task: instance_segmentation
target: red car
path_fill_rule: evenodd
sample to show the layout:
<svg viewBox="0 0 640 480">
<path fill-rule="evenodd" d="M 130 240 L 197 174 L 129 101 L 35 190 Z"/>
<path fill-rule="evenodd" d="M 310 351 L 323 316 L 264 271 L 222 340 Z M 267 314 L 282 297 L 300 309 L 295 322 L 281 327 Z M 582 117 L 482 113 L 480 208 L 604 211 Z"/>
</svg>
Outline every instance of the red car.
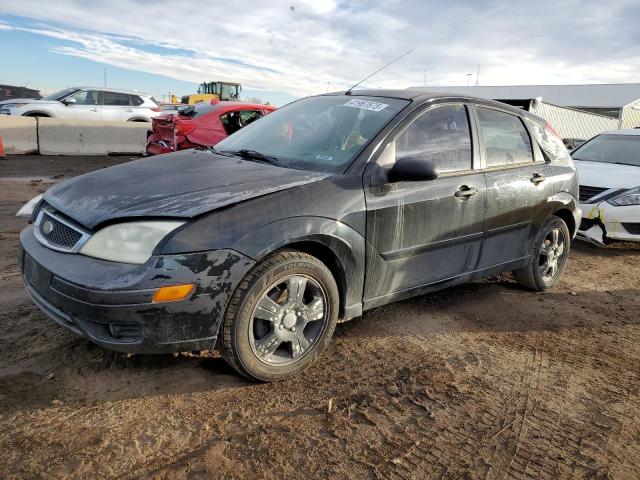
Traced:
<svg viewBox="0 0 640 480">
<path fill-rule="evenodd" d="M 212 146 L 241 128 L 275 110 L 274 106 L 228 101 L 214 101 L 210 103 L 199 103 L 180 110 L 176 113 L 170 113 L 152 119 L 152 131 L 148 134 L 147 145 L 147 154 L 152 155 L 159 154 L 201 146 Z"/>
</svg>

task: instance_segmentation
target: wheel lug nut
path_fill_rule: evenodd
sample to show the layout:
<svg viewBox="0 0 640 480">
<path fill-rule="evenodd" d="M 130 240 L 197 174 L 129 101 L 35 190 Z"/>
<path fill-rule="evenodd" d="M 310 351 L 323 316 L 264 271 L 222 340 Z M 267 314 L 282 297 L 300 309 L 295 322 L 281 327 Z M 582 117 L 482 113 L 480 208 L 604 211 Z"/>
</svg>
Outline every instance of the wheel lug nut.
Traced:
<svg viewBox="0 0 640 480">
<path fill-rule="evenodd" d="M 279 324 L 278 327 L 279 329 L 283 329 L 283 325 L 281 324 Z"/>
<path fill-rule="evenodd" d="M 295 327 L 291 327 L 291 331 L 294 332 L 295 332 L 296 328 Z"/>
</svg>

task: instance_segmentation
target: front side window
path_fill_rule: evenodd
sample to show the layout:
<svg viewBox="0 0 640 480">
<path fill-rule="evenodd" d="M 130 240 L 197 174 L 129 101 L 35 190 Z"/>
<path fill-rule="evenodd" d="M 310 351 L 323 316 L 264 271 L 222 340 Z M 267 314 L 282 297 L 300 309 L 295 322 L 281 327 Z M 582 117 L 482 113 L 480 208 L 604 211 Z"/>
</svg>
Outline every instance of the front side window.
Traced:
<svg viewBox="0 0 640 480">
<path fill-rule="evenodd" d="M 472 153 L 471 140 L 468 116 L 464 105 L 444 105 L 429 110 L 416 119 L 396 140 L 396 159 L 407 157 L 419 157 L 433 162 L 440 173 L 469 170 L 472 168 Z"/>
<path fill-rule="evenodd" d="M 533 162 L 532 144 L 531 139 L 522 121 L 518 116 L 483 107 L 478 107 L 478 115 L 486 149 L 486 163 L 488 168 Z"/>
<path fill-rule="evenodd" d="M 129 106 L 129 95 L 121 93 L 113 92 L 109 92 L 105 91 L 103 94 L 103 104 L 106 106 Z"/>
<path fill-rule="evenodd" d="M 220 119 L 227 134 L 227 135 L 231 135 L 242 128 L 243 126 L 241 117 L 240 112 L 234 111 L 221 115 Z"/>
<path fill-rule="evenodd" d="M 237 152 L 243 149 L 255 151 L 267 156 L 274 157 L 282 167 L 331 173 L 341 173 L 372 139 L 405 107 L 409 104 L 408 100 L 383 97 L 369 97 L 354 95 L 326 95 L 307 98 L 291 103 L 265 116 L 258 122 L 252 123 L 216 145 L 215 149 L 224 152 Z"/>
<path fill-rule="evenodd" d="M 75 105 L 98 105 L 99 99 L 99 92 L 92 90 L 81 90 L 74 94 L 69 97 L 75 99 Z"/>
</svg>

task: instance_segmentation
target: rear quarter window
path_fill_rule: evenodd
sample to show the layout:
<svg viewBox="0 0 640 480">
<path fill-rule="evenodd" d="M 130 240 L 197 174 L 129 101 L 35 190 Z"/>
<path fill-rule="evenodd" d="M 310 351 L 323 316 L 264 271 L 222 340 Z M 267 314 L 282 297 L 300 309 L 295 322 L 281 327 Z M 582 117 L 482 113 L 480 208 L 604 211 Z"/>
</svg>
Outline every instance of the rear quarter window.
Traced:
<svg viewBox="0 0 640 480">
<path fill-rule="evenodd" d="M 534 137 L 547 159 L 552 161 L 557 159 L 569 157 L 568 151 L 561 138 L 554 132 L 549 124 L 544 125 L 531 119 L 527 118 L 525 120 Z"/>
<path fill-rule="evenodd" d="M 142 98 L 136 95 L 130 95 L 129 97 L 130 105 L 135 106 L 139 106 L 143 104 L 144 102 Z"/>
</svg>

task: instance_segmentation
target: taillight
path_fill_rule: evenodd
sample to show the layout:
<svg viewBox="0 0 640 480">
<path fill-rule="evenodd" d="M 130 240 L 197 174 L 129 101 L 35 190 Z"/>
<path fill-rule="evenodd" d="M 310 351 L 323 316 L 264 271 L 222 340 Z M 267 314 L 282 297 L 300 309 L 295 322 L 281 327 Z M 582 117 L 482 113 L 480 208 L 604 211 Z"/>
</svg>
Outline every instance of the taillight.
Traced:
<svg viewBox="0 0 640 480">
<path fill-rule="evenodd" d="M 548 121 L 545 128 L 549 131 L 559 139 L 561 140 L 561 136 L 558 133 Z"/>
</svg>

